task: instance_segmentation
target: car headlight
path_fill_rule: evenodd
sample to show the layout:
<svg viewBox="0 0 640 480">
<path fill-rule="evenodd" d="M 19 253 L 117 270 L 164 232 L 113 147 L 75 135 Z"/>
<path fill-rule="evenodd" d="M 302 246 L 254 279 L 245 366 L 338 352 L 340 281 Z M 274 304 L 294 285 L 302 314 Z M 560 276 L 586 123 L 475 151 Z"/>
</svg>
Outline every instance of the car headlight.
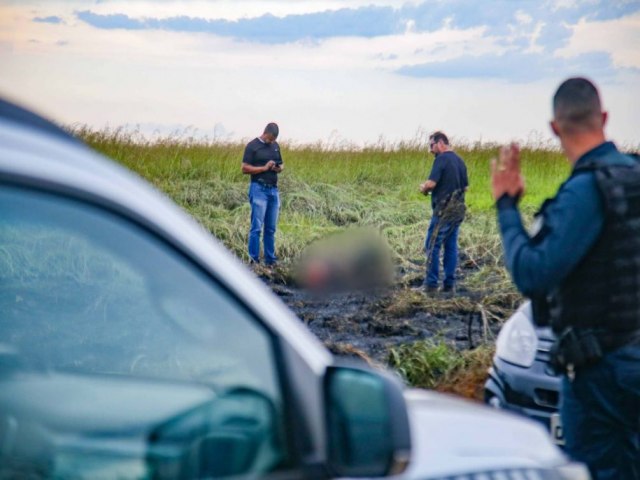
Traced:
<svg viewBox="0 0 640 480">
<path fill-rule="evenodd" d="M 498 336 L 496 343 L 496 355 L 503 360 L 519 366 L 527 368 L 531 366 L 535 358 L 538 342 L 538 338 L 531 319 L 532 318 L 531 307 L 529 301 L 520 307 L 504 324 Z"/>
</svg>

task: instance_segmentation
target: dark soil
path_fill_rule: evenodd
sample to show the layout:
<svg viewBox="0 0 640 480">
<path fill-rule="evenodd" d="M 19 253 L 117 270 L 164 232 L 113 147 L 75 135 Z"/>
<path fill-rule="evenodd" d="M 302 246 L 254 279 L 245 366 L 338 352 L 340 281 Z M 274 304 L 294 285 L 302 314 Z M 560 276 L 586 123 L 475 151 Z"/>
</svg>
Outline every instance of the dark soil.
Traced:
<svg viewBox="0 0 640 480">
<path fill-rule="evenodd" d="M 489 302 L 485 292 L 473 292 L 462 288 L 453 296 L 437 293 L 427 293 L 420 287 L 421 279 L 415 273 L 400 275 L 393 286 L 371 290 L 318 294 L 299 288 L 278 271 L 261 270 L 256 272 L 334 354 L 356 356 L 376 363 L 387 364 L 390 349 L 422 340 L 431 339 L 436 343 L 442 340 L 460 350 L 474 348 L 481 344 L 493 343 L 505 316 L 512 311 L 518 301 L 512 294 L 497 297 L 493 294 Z"/>
</svg>

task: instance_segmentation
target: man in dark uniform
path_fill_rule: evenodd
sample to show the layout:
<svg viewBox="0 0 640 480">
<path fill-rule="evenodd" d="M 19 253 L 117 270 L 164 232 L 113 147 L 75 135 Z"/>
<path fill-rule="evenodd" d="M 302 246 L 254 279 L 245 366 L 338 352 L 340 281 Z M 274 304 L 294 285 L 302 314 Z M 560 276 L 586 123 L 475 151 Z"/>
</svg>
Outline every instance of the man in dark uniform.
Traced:
<svg viewBox="0 0 640 480">
<path fill-rule="evenodd" d="M 270 122 L 265 128 L 262 135 L 249 142 L 245 148 L 242 163 L 242 173 L 252 175 L 248 194 L 251 207 L 251 224 L 248 242 L 248 251 L 251 262 L 260 263 L 260 236 L 263 232 L 264 261 L 268 265 L 274 265 L 277 260 L 275 252 L 275 236 L 280 204 L 279 194 L 277 185 L 278 175 L 284 168 L 279 145 L 276 141 L 279 133 L 278 125 Z"/>
<path fill-rule="evenodd" d="M 507 266 L 519 291 L 531 298 L 536 324 L 552 326 L 557 338 L 552 353 L 552 364 L 563 374 L 561 415 L 568 453 L 574 458 L 587 464 L 594 479 L 640 479 L 640 164 L 635 158 L 620 153 L 612 142 L 606 141 L 604 131 L 607 115 L 602 109 L 597 89 L 588 79 L 572 78 L 562 83 L 554 96 L 552 129 L 573 168 L 571 173 L 554 198 L 544 203 L 529 234 L 524 229 L 517 206 L 525 187 L 520 173 L 518 145 L 501 148 L 499 161 L 492 164 L 492 184 Z"/>
<path fill-rule="evenodd" d="M 449 147 L 449 140 L 445 134 L 438 131 L 429 136 L 430 151 L 435 155 L 435 160 L 427 181 L 420 186 L 420 190 L 424 195 L 432 194 L 432 203 L 433 213 L 425 242 L 425 251 L 427 259 L 427 270 L 424 284 L 428 292 L 438 291 L 439 276 L 440 250 L 444 246 L 443 262 L 444 272 L 443 291 L 453 293 L 455 289 L 455 275 L 458 257 L 458 238 L 459 228 L 464 216 L 465 211 L 464 194 L 468 186 L 467 170 L 464 161 Z"/>
</svg>

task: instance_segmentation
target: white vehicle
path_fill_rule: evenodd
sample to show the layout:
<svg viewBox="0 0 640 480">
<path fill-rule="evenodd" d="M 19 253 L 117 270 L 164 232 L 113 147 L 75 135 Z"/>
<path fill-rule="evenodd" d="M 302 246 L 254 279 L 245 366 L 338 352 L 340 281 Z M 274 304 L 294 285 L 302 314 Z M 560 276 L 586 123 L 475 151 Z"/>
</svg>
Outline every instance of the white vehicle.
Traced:
<svg viewBox="0 0 640 480">
<path fill-rule="evenodd" d="M 524 415 L 539 422 L 548 429 L 554 442 L 559 445 L 564 445 L 564 439 L 561 420 L 558 410 L 561 403 L 561 378 L 550 365 L 550 353 L 555 337 L 550 327 L 539 327 L 534 324 L 530 301 L 526 301 L 520 307 L 503 325 L 496 341 L 496 350 L 485 386 L 484 401 L 493 407 Z"/>
<path fill-rule="evenodd" d="M 483 406 L 426 391 L 404 390 L 395 377 L 360 366 L 342 366 L 271 291 L 196 222 L 137 176 L 99 155 L 43 119 L 0 100 L 0 478 L 125 479 L 389 477 L 407 479 L 463 478 L 468 479 L 584 479 L 588 473 L 582 465 L 569 462 L 539 424 Z"/>
</svg>

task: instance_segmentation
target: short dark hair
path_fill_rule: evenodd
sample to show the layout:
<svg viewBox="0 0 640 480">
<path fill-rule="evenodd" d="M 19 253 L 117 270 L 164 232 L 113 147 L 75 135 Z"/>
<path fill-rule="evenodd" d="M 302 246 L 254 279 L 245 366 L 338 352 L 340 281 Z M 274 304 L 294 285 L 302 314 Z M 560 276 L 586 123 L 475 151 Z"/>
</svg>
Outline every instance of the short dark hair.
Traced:
<svg viewBox="0 0 640 480">
<path fill-rule="evenodd" d="M 602 112 L 600 97 L 597 88 L 590 80 L 580 77 L 574 77 L 566 80 L 559 86 L 553 98 L 553 110 L 554 118 L 561 128 L 573 130 L 589 130 L 600 127 L 600 116 Z"/>
<path fill-rule="evenodd" d="M 277 124 L 272 122 L 267 124 L 265 128 L 263 133 L 271 135 L 275 138 L 277 138 L 279 134 L 279 128 Z"/>
<path fill-rule="evenodd" d="M 448 137 L 444 133 L 440 131 L 436 131 L 429 136 L 429 140 L 434 142 L 437 143 L 442 140 L 445 145 L 449 145 L 449 141 Z"/>
</svg>

